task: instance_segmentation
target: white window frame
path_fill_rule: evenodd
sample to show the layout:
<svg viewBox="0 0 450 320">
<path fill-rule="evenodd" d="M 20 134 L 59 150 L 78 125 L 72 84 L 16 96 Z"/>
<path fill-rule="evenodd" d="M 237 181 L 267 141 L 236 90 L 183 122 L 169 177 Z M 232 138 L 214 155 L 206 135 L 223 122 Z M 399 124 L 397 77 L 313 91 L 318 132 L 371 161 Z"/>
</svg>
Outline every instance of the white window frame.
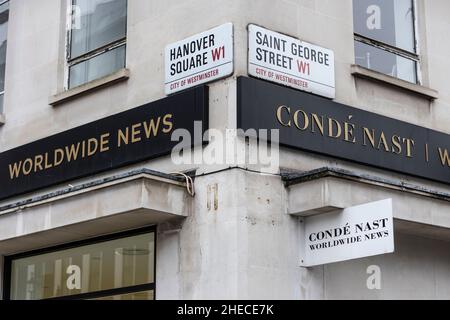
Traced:
<svg viewBox="0 0 450 320">
<path fill-rule="evenodd" d="M 122 46 L 125 46 L 126 51 L 127 39 L 127 29 L 125 32 L 125 37 L 91 51 L 72 59 L 71 55 L 72 33 L 72 24 L 74 20 L 74 9 L 73 0 L 66 0 L 67 15 L 66 28 L 66 38 L 65 53 L 64 88 L 65 91 L 72 89 L 70 86 L 70 68 L 75 65 L 101 55 L 112 50 Z M 127 2 L 127 11 L 128 9 L 128 0 Z M 127 13 L 127 22 L 128 20 L 128 11 Z M 85 84 L 90 82 L 86 82 Z M 126 64 L 126 58 L 125 61 Z"/>
<path fill-rule="evenodd" d="M 415 53 L 397 47 L 383 42 L 378 40 L 372 39 L 354 32 L 354 40 L 361 43 L 377 48 L 382 50 L 402 57 L 411 60 L 415 62 L 416 66 L 416 72 L 415 76 L 417 84 L 422 85 L 422 78 L 421 65 L 420 52 L 419 29 L 418 21 L 417 17 L 418 15 L 417 11 L 418 9 L 417 0 L 412 0 L 413 14 L 413 26 Z M 357 61 L 354 62 L 358 65 L 360 64 Z"/>
</svg>

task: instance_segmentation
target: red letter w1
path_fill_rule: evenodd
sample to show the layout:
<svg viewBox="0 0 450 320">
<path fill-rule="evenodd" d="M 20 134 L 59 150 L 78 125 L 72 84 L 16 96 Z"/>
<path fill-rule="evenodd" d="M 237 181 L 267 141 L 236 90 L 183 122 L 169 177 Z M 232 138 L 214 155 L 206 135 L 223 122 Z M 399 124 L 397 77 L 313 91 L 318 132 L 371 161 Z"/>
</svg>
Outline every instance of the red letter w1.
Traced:
<svg viewBox="0 0 450 320">
<path fill-rule="evenodd" d="M 223 45 L 222 47 L 212 50 L 212 55 L 213 61 L 220 60 L 222 55 L 222 58 L 225 58 L 225 48 Z"/>
<path fill-rule="evenodd" d="M 301 73 L 310 75 L 310 64 L 308 63 L 304 63 L 303 61 L 299 61 L 297 60 L 298 71 Z"/>
</svg>

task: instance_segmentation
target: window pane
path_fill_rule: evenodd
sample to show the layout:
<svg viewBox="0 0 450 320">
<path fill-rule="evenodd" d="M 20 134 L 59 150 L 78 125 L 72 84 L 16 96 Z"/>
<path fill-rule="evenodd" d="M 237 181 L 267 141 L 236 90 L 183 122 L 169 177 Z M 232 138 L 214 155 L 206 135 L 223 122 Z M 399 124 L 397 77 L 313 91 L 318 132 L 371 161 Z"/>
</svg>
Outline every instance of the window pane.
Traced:
<svg viewBox="0 0 450 320">
<path fill-rule="evenodd" d="M 70 79 L 69 83 L 69 87 L 72 88 L 83 84 L 103 77 L 111 74 L 120 69 L 125 67 L 125 56 L 126 46 L 124 45 L 94 57 L 86 61 L 82 62 L 70 67 L 69 75 Z"/>
<path fill-rule="evenodd" d="M 2 93 L 5 89 L 5 76 L 6 62 L 7 40 L 8 25 L 9 13 L 9 1 L 0 6 L 0 94 L 1 94 L 0 101 L 0 113 L 4 112 L 3 111 L 3 100 L 4 96 Z"/>
<path fill-rule="evenodd" d="M 141 235 L 98 243 L 16 260 L 12 261 L 11 284 L 11 300 L 34 300 L 75 295 L 146 284 L 154 282 L 154 256 L 155 252 L 154 241 L 154 233 Z"/>
<path fill-rule="evenodd" d="M 0 114 L 3 113 L 4 99 L 4 93 L 0 94 Z"/>
<path fill-rule="evenodd" d="M 71 58 L 75 58 L 79 56 L 120 39 L 125 38 L 126 34 L 127 12 L 127 0 L 73 0 L 74 10 L 73 8 L 74 15 L 72 23 Z M 78 19 L 77 13 L 81 15 Z"/>
<path fill-rule="evenodd" d="M 354 29 L 356 33 L 364 36 L 414 53 L 415 52 L 414 23 L 413 0 L 353 0 L 354 20 Z"/>
<path fill-rule="evenodd" d="M 356 41 L 355 42 L 355 55 L 357 64 L 370 69 L 407 81 L 414 83 L 417 83 L 416 72 L 416 62 L 412 60 L 405 58 L 378 48 Z"/>
<path fill-rule="evenodd" d="M 139 292 L 127 294 L 110 296 L 94 299 L 92 300 L 154 300 L 154 292 L 152 291 L 145 291 L 143 292 Z"/>
</svg>

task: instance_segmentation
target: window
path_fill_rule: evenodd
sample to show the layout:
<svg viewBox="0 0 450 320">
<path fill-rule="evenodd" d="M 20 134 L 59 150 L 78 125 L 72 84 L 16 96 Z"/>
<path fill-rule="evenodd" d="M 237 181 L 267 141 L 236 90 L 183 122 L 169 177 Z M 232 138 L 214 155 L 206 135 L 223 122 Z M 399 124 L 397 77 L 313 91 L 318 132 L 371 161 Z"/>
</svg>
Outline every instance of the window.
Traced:
<svg viewBox="0 0 450 320">
<path fill-rule="evenodd" d="M 356 64 L 400 79 L 414 83 L 418 82 L 417 72 L 419 65 L 419 58 L 416 46 L 415 27 L 415 11 L 414 0 L 353 0 L 354 17 L 355 49 Z"/>
<path fill-rule="evenodd" d="M 89 243 L 67 245 L 59 248 L 50 249 L 40 253 L 5 258 L 5 294 L 5 299 L 18 300 L 69 299 L 127 300 L 154 300 L 155 278 L 155 236 L 154 229 L 147 229 L 130 233 L 89 241 Z"/>
<path fill-rule="evenodd" d="M 3 113 L 4 98 L 5 88 L 5 77 L 6 63 L 7 41 L 8 26 L 9 16 L 9 1 L 0 1 L 0 60 L 0 114 Z"/>
<path fill-rule="evenodd" d="M 125 67 L 126 41 L 127 9 L 127 0 L 72 0 L 72 11 L 70 29 L 68 33 L 69 43 L 67 55 L 68 67 L 68 79 L 67 88 L 73 88 L 111 74 Z"/>
</svg>

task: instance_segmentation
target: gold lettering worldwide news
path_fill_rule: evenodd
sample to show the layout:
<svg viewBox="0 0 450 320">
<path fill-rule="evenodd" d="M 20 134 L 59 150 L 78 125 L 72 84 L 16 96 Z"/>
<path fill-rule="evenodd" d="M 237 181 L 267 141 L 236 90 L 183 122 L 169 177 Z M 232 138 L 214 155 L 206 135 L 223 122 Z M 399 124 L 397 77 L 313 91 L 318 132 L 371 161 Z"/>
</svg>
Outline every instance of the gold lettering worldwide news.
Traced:
<svg viewBox="0 0 450 320">
<path fill-rule="evenodd" d="M 207 117 L 208 113 L 207 99 L 209 94 L 208 87 L 200 86 L 176 95 L 151 102 L 127 110 L 29 143 L 7 151 L 0 154 L 0 181 L 6 182 L 7 188 L 0 188 L 0 200 L 12 196 L 63 183 L 73 179 L 78 179 L 155 158 L 170 155 L 173 149 L 179 142 L 172 140 L 172 134 L 179 129 L 194 135 L 194 131 L 198 122 L 202 124 L 199 128 L 204 132 L 208 125 Z M 193 141 L 189 146 L 195 146 L 197 142 Z"/>
<path fill-rule="evenodd" d="M 104 153 L 110 151 L 111 148 L 121 148 L 127 145 L 138 143 L 145 139 L 151 139 L 161 134 L 168 134 L 172 132 L 173 128 L 173 114 L 166 114 L 166 115 L 138 123 L 133 124 L 124 128 L 117 129 L 114 135 L 116 137 L 115 141 L 110 140 L 113 135 L 109 132 L 99 136 L 90 138 L 75 142 L 52 151 L 34 155 L 22 160 L 9 164 L 9 171 L 11 180 L 18 178 L 22 175 L 26 176 L 36 172 L 48 170 L 59 166 L 64 163 L 69 163 L 79 161 L 93 156 L 98 153 Z"/>
</svg>

